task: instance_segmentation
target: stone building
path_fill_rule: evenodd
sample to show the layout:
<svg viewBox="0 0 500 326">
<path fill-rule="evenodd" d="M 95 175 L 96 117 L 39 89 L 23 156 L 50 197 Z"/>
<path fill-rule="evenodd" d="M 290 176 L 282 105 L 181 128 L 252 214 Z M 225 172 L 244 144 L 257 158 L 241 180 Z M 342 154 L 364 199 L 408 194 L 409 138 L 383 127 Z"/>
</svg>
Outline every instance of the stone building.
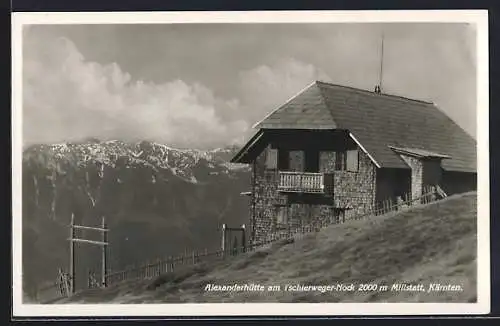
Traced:
<svg viewBox="0 0 500 326">
<path fill-rule="evenodd" d="M 468 191 L 476 189 L 476 141 L 432 103 L 316 81 L 255 125 L 257 132 L 232 159 L 232 163 L 246 163 L 252 166 L 251 190 L 246 193 L 250 199 L 250 238 L 252 242 L 260 242 L 272 233 L 283 232 L 322 219 L 346 219 L 378 207 L 383 200 L 395 201 L 406 194 L 411 194 L 411 198 L 418 198 L 426 186 L 434 186 L 443 195 Z"/>
</svg>

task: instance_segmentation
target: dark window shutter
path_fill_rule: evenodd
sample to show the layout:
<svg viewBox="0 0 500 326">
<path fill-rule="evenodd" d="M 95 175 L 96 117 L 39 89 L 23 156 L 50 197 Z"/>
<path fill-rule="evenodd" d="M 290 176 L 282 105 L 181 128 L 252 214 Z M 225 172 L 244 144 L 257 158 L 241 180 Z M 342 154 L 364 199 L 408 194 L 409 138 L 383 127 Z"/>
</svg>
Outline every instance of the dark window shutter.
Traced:
<svg viewBox="0 0 500 326">
<path fill-rule="evenodd" d="M 358 151 L 356 148 L 355 150 L 351 150 L 347 151 L 347 170 L 357 172 L 358 170 Z"/>
</svg>

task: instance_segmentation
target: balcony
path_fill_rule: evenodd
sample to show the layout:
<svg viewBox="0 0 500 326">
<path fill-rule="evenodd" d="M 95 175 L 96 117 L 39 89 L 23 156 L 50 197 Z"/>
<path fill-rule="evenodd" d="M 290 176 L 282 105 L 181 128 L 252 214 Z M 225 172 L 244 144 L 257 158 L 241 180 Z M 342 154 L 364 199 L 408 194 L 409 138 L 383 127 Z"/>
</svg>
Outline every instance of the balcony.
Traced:
<svg viewBox="0 0 500 326">
<path fill-rule="evenodd" d="M 285 192 L 312 193 L 324 193 L 324 175 L 321 173 L 297 172 L 291 172 L 279 171 L 279 180 L 278 191 Z"/>
</svg>

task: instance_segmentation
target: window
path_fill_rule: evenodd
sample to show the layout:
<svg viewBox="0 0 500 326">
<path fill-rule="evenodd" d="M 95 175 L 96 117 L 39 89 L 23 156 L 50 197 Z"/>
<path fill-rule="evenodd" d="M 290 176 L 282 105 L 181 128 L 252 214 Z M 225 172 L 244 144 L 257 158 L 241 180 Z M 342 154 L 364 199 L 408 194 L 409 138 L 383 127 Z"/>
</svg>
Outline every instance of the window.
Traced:
<svg viewBox="0 0 500 326">
<path fill-rule="evenodd" d="M 267 151 L 266 164 L 266 168 L 271 169 L 275 169 L 277 168 L 278 158 L 278 150 L 269 148 Z"/>
<path fill-rule="evenodd" d="M 349 150 L 347 151 L 346 166 L 347 171 L 351 171 L 356 172 L 358 171 L 358 150 L 356 149 L 352 150 Z"/>
<path fill-rule="evenodd" d="M 320 151 L 319 154 L 319 172 L 324 173 L 329 173 L 334 171 L 335 169 L 335 152 L 333 151 Z"/>
<path fill-rule="evenodd" d="M 304 151 L 300 150 L 291 150 L 293 151 L 289 151 L 289 170 L 291 171 L 300 172 L 304 172 L 305 164 L 305 158 Z"/>
<path fill-rule="evenodd" d="M 335 170 L 339 171 L 340 170 L 345 170 L 346 168 L 346 156 L 347 158 L 346 152 L 336 152 L 335 159 Z"/>
<path fill-rule="evenodd" d="M 340 171 L 346 171 L 344 170 L 356 172 L 358 171 L 358 151 L 359 150 L 355 149 L 354 150 L 350 150 L 341 152 L 336 152 L 335 159 L 335 170 Z"/>
</svg>

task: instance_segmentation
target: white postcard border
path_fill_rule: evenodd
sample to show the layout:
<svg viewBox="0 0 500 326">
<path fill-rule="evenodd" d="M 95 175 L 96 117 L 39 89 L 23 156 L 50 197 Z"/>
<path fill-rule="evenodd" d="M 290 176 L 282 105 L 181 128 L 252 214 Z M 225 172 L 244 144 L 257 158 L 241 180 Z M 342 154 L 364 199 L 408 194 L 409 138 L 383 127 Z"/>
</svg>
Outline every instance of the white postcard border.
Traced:
<svg viewBox="0 0 500 326">
<path fill-rule="evenodd" d="M 13 221 L 12 225 L 13 245 L 13 276 L 12 283 L 13 305 L 13 315 L 30 317 L 41 316 L 46 317 L 59 316 L 192 316 L 313 315 L 327 316 L 348 315 L 428 315 L 485 314 L 490 312 L 490 278 L 489 147 L 489 117 L 488 44 L 488 12 L 484 10 L 446 10 L 418 11 L 288 11 L 216 12 L 144 12 L 12 13 L 12 184 L 13 188 L 12 199 Z M 22 304 L 22 240 L 21 199 L 22 133 L 22 26 L 32 24 L 119 24 L 212 23 L 322 23 L 385 23 L 389 22 L 410 23 L 429 23 L 433 22 L 450 23 L 469 23 L 476 26 L 477 36 L 477 101 L 478 207 L 477 303 L 288 303 L 261 303 L 165 304 L 66 304 L 60 305 Z"/>
</svg>

